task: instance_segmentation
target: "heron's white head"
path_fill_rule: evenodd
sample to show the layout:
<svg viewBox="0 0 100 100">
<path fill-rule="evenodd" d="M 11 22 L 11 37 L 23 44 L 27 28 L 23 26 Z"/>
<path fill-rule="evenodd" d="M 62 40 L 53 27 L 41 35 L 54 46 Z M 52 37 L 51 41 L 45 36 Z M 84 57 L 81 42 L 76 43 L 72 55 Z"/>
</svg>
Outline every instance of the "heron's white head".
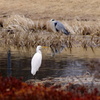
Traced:
<svg viewBox="0 0 100 100">
<path fill-rule="evenodd" d="M 52 31 L 55 32 L 56 32 L 55 26 L 54 22 L 55 24 L 56 20 L 52 19 L 50 21 L 50 26 Z"/>
<path fill-rule="evenodd" d="M 43 46 L 38 45 L 36 49 L 36 52 L 41 51 L 42 47 Z"/>
<path fill-rule="evenodd" d="M 53 22 L 56 20 L 52 19 L 49 21 Z"/>
</svg>

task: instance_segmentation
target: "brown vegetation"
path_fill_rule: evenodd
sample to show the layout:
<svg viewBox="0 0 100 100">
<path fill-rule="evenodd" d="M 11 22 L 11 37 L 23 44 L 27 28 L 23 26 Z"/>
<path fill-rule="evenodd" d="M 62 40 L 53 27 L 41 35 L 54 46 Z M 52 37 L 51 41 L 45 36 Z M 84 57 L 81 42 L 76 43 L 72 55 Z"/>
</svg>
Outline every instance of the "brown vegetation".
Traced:
<svg viewBox="0 0 100 100">
<path fill-rule="evenodd" d="M 17 79 L 13 77 L 5 78 L 1 76 L 0 77 L 0 100 L 100 100 L 100 90 L 99 92 L 97 88 L 96 88 L 90 91 L 89 91 L 87 87 L 79 85 L 74 86 L 73 84 L 70 84 L 65 87 L 66 90 L 65 91 L 60 89 L 61 86 L 60 85 L 58 86 L 53 86 L 47 87 L 43 85 L 39 85 L 39 83 L 37 86 L 28 84 Z"/>
<path fill-rule="evenodd" d="M 48 21 L 33 21 L 30 19 L 23 16 L 17 15 L 12 15 L 3 20 L 3 27 L 1 29 L 1 33 L 0 31 L 1 37 L 1 45 L 4 44 L 12 46 L 23 47 L 33 47 L 40 44 L 41 45 L 57 47 L 61 47 L 61 46 L 65 47 L 69 47 L 70 48 L 77 44 L 79 46 L 81 46 L 85 48 L 90 47 L 98 47 L 100 46 L 100 42 L 99 35 L 98 35 L 100 31 L 99 27 L 100 27 L 98 24 L 94 25 L 95 28 L 94 28 L 90 25 L 91 26 L 87 25 L 91 22 L 77 22 L 79 21 L 75 20 L 72 25 L 72 23 L 66 23 L 64 21 L 61 23 L 65 23 L 65 25 L 68 30 L 69 30 L 72 35 L 67 36 L 62 33 L 55 33 L 53 32 L 51 27 L 50 26 L 50 22 Z M 85 36 L 88 35 L 90 36 Z"/>
<path fill-rule="evenodd" d="M 34 47 L 38 45 L 38 44 L 43 45 L 50 46 L 52 49 L 53 51 L 53 48 L 57 48 L 58 49 L 62 47 L 67 47 L 71 48 L 77 44 L 79 44 L 76 46 L 81 46 L 85 48 L 85 50 L 88 46 L 92 48 L 95 47 L 99 47 L 100 45 L 100 21 L 99 12 L 100 14 L 99 0 L 87 0 L 83 1 L 75 0 L 77 1 L 71 0 L 73 1 L 67 0 L 68 1 L 63 0 L 59 0 L 59 2 L 56 2 L 56 0 L 48 0 L 50 1 L 42 0 L 38 1 L 34 0 L 19 0 L 15 1 L 11 0 L 5 1 L 7 0 L 3 0 L 0 4 L 0 12 L 1 10 L 0 17 L 1 17 L 0 22 L 0 42 L 1 40 L 0 45 L 3 46 L 7 45 L 11 46 L 24 47 Z M 65 26 L 71 34 L 71 36 L 67 36 L 63 34 L 59 33 L 54 33 L 51 28 L 49 22 L 49 21 L 52 17 L 53 18 L 60 20 Z M 82 36 L 84 35 L 90 35 L 88 36 Z"/>
<path fill-rule="evenodd" d="M 100 16 L 100 5 L 99 7 L 100 1 L 98 0 L 80 0 L 82 1 L 78 0 L 59 0 L 58 2 L 55 0 L 47 0 L 49 1 L 45 0 L 0 0 L 0 14 L 1 18 L 3 15 L 4 17 L 8 15 L 11 15 L 13 13 L 22 14 L 30 18 L 35 20 L 38 19 L 49 19 L 53 18 L 61 20 L 64 19 L 64 20 L 68 19 L 69 20 L 73 20 L 73 18 L 78 17 L 82 20 L 100 20 L 99 14 Z"/>
</svg>

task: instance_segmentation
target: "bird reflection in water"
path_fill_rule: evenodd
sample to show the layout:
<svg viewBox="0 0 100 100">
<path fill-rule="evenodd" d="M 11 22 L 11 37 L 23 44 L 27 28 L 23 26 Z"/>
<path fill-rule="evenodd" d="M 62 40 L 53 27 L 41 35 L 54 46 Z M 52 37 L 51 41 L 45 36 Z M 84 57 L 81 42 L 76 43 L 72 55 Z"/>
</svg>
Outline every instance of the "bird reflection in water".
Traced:
<svg viewBox="0 0 100 100">
<path fill-rule="evenodd" d="M 60 46 L 52 46 L 50 45 L 51 50 L 52 52 L 52 56 L 56 56 L 55 55 L 62 52 L 62 50 L 66 47 L 64 45 Z"/>
</svg>

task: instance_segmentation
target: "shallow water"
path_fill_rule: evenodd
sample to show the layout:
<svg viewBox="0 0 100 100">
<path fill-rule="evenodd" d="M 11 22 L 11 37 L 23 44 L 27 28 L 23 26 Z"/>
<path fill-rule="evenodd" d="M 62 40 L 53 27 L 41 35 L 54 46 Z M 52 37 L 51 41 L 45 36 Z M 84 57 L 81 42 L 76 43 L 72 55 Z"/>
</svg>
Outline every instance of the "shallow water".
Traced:
<svg viewBox="0 0 100 100">
<path fill-rule="evenodd" d="M 39 70 L 36 74 L 35 77 L 36 79 L 40 79 L 50 77 L 58 77 L 75 76 L 83 75 L 87 72 L 93 73 L 93 69 L 90 68 L 92 67 L 86 66 L 91 62 L 88 62 L 92 59 L 100 59 L 99 50 L 100 49 L 95 50 L 97 51 L 97 53 L 93 53 L 93 52 L 89 50 L 90 51 L 85 51 L 80 49 L 81 52 L 78 51 L 74 49 L 75 50 L 71 53 L 67 50 L 68 51 L 64 50 L 59 54 L 57 54 L 54 56 L 53 57 L 50 50 L 44 51 L 43 52 L 43 59 L 42 64 Z M 2 75 L 3 76 L 13 76 L 17 78 L 23 77 L 23 81 L 34 78 L 34 77 L 31 73 L 31 58 L 35 51 L 34 49 L 32 52 L 26 51 L 15 51 L 13 50 L 9 53 L 11 53 L 11 65 L 8 64 L 9 61 L 7 60 L 8 56 L 8 51 L 0 51 L 0 72 Z"/>
</svg>

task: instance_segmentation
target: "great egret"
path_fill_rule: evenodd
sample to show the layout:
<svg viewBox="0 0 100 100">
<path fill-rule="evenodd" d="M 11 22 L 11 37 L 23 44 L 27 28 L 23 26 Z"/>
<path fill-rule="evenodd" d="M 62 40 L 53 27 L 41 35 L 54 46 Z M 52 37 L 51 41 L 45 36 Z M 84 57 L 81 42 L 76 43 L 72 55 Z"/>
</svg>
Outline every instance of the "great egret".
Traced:
<svg viewBox="0 0 100 100">
<path fill-rule="evenodd" d="M 38 47 L 37 45 L 36 52 L 32 58 L 31 63 L 31 74 L 35 75 L 36 73 L 39 69 L 41 65 L 42 59 L 42 51 L 41 53 L 42 46 L 39 45 Z"/>
<path fill-rule="evenodd" d="M 67 31 L 62 23 L 53 19 L 50 20 L 54 33 L 55 32 L 61 32 L 67 35 L 71 34 Z"/>
</svg>

